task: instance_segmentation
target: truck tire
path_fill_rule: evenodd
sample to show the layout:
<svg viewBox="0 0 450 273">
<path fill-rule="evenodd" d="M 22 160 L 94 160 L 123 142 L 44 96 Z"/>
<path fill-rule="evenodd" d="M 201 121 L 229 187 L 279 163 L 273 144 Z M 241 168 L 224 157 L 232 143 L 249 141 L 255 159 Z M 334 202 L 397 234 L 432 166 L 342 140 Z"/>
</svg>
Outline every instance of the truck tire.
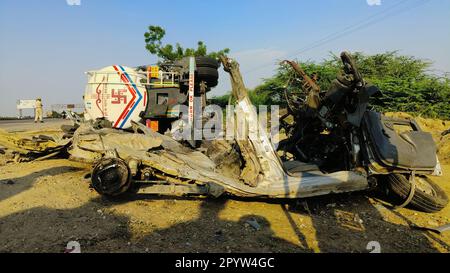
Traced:
<svg viewBox="0 0 450 273">
<path fill-rule="evenodd" d="M 205 81 L 209 87 L 213 87 L 217 85 L 219 76 L 218 71 L 217 69 L 208 67 L 198 67 L 197 70 L 197 77 L 198 81 Z"/>
<path fill-rule="evenodd" d="M 219 77 L 218 70 L 214 68 L 206 67 L 201 67 L 197 68 L 197 75 L 199 79 L 213 80 L 217 80 Z"/>
<path fill-rule="evenodd" d="M 444 191 L 436 184 L 427 177 L 425 176 L 415 176 L 415 182 L 416 186 L 414 195 L 410 203 L 410 205 L 416 209 L 421 211 L 430 213 L 439 211 L 443 209 L 448 203 L 448 198 Z M 389 174 L 387 177 L 388 184 L 390 189 L 403 200 L 406 200 L 410 192 L 411 187 L 410 183 L 408 179 L 405 175 L 397 174 Z"/>
<path fill-rule="evenodd" d="M 217 70 L 219 67 L 219 63 L 216 59 L 208 57 L 202 56 L 200 56 L 195 58 L 197 68 L 202 67 L 206 67 L 213 68 Z"/>
<path fill-rule="evenodd" d="M 208 87 L 212 88 L 218 85 L 218 80 L 214 81 L 210 81 L 208 84 Z"/>
</svg>

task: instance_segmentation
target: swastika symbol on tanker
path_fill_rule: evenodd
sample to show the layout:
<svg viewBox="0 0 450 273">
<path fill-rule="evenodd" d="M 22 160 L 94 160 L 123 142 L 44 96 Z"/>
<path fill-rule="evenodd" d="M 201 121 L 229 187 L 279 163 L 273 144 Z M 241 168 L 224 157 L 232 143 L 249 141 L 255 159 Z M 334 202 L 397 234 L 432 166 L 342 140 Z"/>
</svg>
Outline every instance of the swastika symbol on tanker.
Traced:
<svg viewBox="0 0 450 273">
<path fill-rule="evenodd" d="M 112 90 L 111 98 L 112 97 L 111 103 L 114 104 L 119 104 L 123 103 L 126 104 L 127 102 L 127 96 L 123 94 L 126 92 L 126 89 L 118 89 L 117 92 L 113 89 Z"/>
</svg>

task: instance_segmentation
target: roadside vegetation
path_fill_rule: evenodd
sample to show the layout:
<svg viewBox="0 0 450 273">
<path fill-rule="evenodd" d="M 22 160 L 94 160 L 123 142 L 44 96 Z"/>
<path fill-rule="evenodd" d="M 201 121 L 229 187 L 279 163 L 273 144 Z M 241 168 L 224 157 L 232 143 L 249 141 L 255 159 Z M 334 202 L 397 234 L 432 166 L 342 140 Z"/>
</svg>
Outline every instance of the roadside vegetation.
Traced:
<svg viewBox="0 0 450 273">
<path fill-rule="evenodd" d="M 450 74 L 448 73 L 438 76 L 431 70 L 432 62 L 411 56 L 400 55 L 396 50 L 379 54 L 369 55 L 359 52 L 352 53 L 356 60 L 365 80 L 379 87 L 384 95 L 380 98 L 373 98 L 371 104 L 377 112 L 404 112 L 418 116 L 430 118 L 450 119 Z M 221 55 L 228 54 L 231 50 L 227 48 L 217 51 L 208 51 L 205 42 L 199 41 L 196 48 L 184 48 L 178 42 L 174 45 L 162 43 L 166 32 L 161 26 L 150 25 L 144 35 L 146 49 L 152 54 L 157 56 L 163 62 L 175 61 L 187 56 L 205 56 L 217 58 Z M 285 66 L 280 65 L 273 77 L 265 79 L 262 84 L 249 91 L 250 98 L 255 105 L 276 105 L 285 106 L 286 102 L 283 94 L 286 87 L 293 88 L 300 88 L 300 83 L 294 80 L 295 76 L 293 71 Z M 326 91 L 341 69 L 341 61 L 338 55 L 332 54 L 321 62 L 298 61 L 307 74 L 315 77 L 322 91 Z M 224 95 L 211 98 L 210 103 L 224 106 L 228 104 L 230 93 Z"/>
<path fill-rule="evenodd" d="M 410 56 L 403 56 L 394 51 L 380 54 L 368 55 L 359 52 L 353 53 L 364 77 L 367 81 L 379 87 L 383 93 L 382 98 L 373 99 L 371 103 L 377 111 L 386 112 L 404 112 L 419 116 L 431 118 L 450 119 L 450 79 L 449 74 L 442 76 L 437 76 L 432 73 L 431 62 L 423 60 Z M 273 77 L 265 79 L 262 84 L 249 91 L 250 97 L 255 105 L 268 105 L 277 104 L 283 107 L 285 103 L 283 92 L 287 85 L 294 87 L 299 84 L 292 80 L 294 76 L 292 70 L 280 65 Z M 326 91 L 341 69 L 341 62 L 338 56 L 333 55 L 321 62 L 299 62 L 308 75 L 315 75 L 322 91 Z M 227 105 L 229 98 L 229 94 L 211 98 L 213 103 L 220 105 Z"/>
</svg>

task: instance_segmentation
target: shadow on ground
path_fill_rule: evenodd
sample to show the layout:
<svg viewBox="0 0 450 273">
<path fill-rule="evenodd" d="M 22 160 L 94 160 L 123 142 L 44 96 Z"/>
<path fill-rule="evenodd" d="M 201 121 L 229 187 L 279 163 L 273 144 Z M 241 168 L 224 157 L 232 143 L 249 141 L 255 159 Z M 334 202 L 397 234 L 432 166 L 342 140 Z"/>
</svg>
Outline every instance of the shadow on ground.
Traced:
<svg viewBox="0 0 450 273">
<path fill-rule="evenodd" d="M 76 167 L 70 166 L 57 166 L 59 167 L 54 167 L 47 169 L 40 170 L 24 176 L 6 179 L 0 179 L 0 202 L 15 195 L 16 195 L 33 187 L 38 178 L 45 176 L 51 176 L 83 170 L 84 169 Z"/>
<path fill-rule="evenodd" d="M 296 217 L 308 215 L 312 218 L 313 230 L 320 252 L 370 252 L 366 248 L 369 241 L 378 241 L 382 252 L 437 252 L 422 231 L 412 230 L 407 226 L 386 222 L 375 207 L 362 195 L 348 197 L 336 196 L 325 198 L 308 199 L 308 212 L 304 209 L 303 205 L 272 202 L 273 205 L 279 205 L 302 244 L 298 245 L 275 236 L 269 221 L 260 215 L 245 215 L 237 221 L 221 220 L 218 215 L 228 201 L 227 198 L 201 200 L 199 216 L 195 219 L 175 224 L 167 228 L 152 227 L 147 235 L 135 239 L 130 226 L 130 218 L 126 216 L 100 212 L 116 204 L 116 201 L 110 201 L 99 197 L 79 208 L 62 210 L 43 208 L 35 208 L 0 218 L 0 252 L 62 252 L 67 242 L 71 240 L 79 241 L 84 251 L 89 252 L 296 252 L 311 252 L 312 248 L 306 244 L 305 231 L 295 221 Z M 247 223 L 257 221 L 258 229 Z M 171 199 L 155 198 L 159 201 L 164 200 L 170 203 Z M 336 207 L 328 206 L 334 202 L 336 202 Z"/>
<path fill-rule="evenodd" d="M 181 198 L 150 196 L 127 196 L 114 200 L 104 199 L 89 191 L 87 183 L 77 182 L 70 172 L 79 172 L 78 168 L 71 166 L 60 166 L 12 179 L 15 184 L 7 185 L 8 179 L 0 180 L 0 206 L 4 206 L 6 199 L 32 188 L 38 178 L 43 175 L 50 176 L 65 174 L 59 178 L 58 185 L 65 190 L 80 190 L 73 195 L 80 194 L 91 196 L 72 208 L 58 209 L 43 207 L 27 208 L 26 204 L 9 204 L 23 208 L 14 213 L 3 212 L 4 217 L 0 218 L 0 252 L 63 252 L 68 241 L 73 240 L 79 241 L 84 252 L 310 252 L 314 251 L 329 252 L 369 252 L 367 246 L 370 241 L 378 241 L 382 252 L 438 252 L 436 244 L 449 251 L 449 246 L 439 236 L 409 228 L 414 223 L 402 213 L 391 210 L 370 198 L 367 193 L 339 194 L 300 200 L 269 200 L 238 198 L 226 196 L 217 199 L 207 198 Z M 132 215 L 122 212 L 142 203 L 141 211 L 146 219 L 141 222 L 138 214 Z M 163 227 L 156 220 L 162 217 L 175 219 Z M 297 239 L 286 239 L 286 230 Z M 230 214 L 236 216 L 233 221 L 228 218 Z M 286 223 L 281 231 L 280 222 Z M 59 195 L 58 191 L 53 191 L 51 195 Z M 244 210 L 234 213 L 235 208 Z M 47 204 L 45 200 L 39 204 Z"/>
</svg>

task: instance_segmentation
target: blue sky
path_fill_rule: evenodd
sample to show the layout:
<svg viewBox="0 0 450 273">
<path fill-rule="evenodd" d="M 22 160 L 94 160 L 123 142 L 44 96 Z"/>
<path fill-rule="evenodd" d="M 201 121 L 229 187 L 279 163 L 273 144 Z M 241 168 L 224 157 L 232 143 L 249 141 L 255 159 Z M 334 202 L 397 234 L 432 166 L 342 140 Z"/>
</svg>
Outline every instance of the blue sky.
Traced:
<svg viewBox="0 0 450 273">
<path fill-rule="evenodd" d="M 450 0 L 381 0 L 381 5 L 369 5 L 366 0 L 324 0 L 320 1 L 212 0 L 130 1 L 120 0 L 81 0 L 81 6 L 69 6 L 65 0 L 0 0 L 0 93 L 0 115 L 14 116 L 16 112 L 15 105 L 17 99 L 30 99 L 41 96 L 45 106 L 61 103 L 80 103 L 86 80 L 84 72 L 113 64 L 132 66 L 155 63 L 157 59 L 145 50 L 143 36 L 148 24 L 160 25 L 166 29 L 165 43 L 178 43 L 193 48 L 198 40 L 203 40 L 211 51 L 229 47 L 232 55 L 240 62 L 245 82 L 249 88 L 255 87 L 263 78 L 271 76 L 278 60 L 289 58 L 320 61 L 332 52 L 337 53 L 343 50 L 362 51 L 370 54 L 398 49 L 401 54 L 412 55 L 433 61 L 437 73 L 450 70 Z M 219 95 L 229 90 L 229 78 L 222 72 L 221 83 L 211 94 Z M 334 35 L 339 38 L 309 48 L 312 43 Z M 347 30 L 346 35 L 341 35 L 343 30 Z"/>
</svg>

